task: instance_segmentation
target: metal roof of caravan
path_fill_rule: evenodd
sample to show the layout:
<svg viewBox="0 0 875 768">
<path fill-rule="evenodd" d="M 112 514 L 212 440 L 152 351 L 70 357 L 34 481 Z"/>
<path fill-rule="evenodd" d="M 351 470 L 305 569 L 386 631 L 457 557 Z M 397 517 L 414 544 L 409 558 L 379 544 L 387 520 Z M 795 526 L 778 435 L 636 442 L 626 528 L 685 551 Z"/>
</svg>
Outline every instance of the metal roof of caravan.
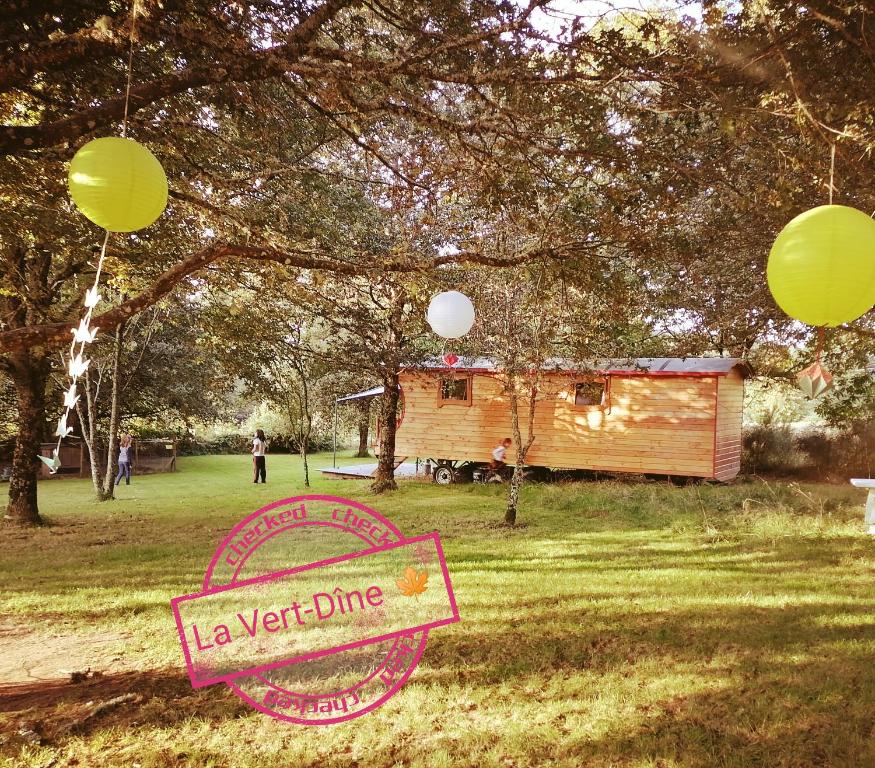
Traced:
<svg viewBox="0 0 875 768">
<path fill-rule="evenodd" d="M 545 361 L 544 369 L 560 372 L 589 372 L 605 374 L 687 376 L 722 376 L 737 367 L 744 377 L 752 374 L 747 362 L 739 358 L 719 357 L 691 357 L 687 358 L 628 358 L 581 362 L 558 358 Z M 491 373 L 499 370 L 494 361 L 488 358 L 460 357 L 456 364 L 450 368 L 442 359 L 434 359 L 409 368 L 448 371 L 461 371 Z M 338 403 L 383 395 L 384 387 L 378 386 L 361 392 L 337 398 Z"/>
<path fill-rule="evenodd" d="M 603 374 L 701 376 L 725 375 L 737 367 L 744 376 L 750 375 L 751 371 L 747 363 L 742 358 L 718 357 L 689 357 L 687 358 L 622 358 L 593 361 L 576 361 L 556 358 L 545 361 L 543 366 L 545 370 L 591 372 Z M 457 363 L 450 368 L 442 359 L 431 360 L 412 368 L 484 372 L 497 372 L 501 367 L 489 358 L 460 357 Z"/>
</svg>

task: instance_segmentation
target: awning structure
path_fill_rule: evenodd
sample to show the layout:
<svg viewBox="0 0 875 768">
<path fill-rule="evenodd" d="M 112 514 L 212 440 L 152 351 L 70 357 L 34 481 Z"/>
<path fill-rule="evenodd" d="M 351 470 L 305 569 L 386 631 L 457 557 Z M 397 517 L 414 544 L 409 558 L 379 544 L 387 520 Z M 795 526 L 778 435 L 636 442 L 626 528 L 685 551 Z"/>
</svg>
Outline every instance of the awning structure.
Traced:
<svg viewBox="0 0 875 768">
<path fill-rule="evenodd" d="M 343 402 L 373 397 L 378 396 L 383 394 L 384 390 L 384 386 L 379 386 L 361 392 L 337 398 L 336 402 Z"/>
<path fill-rule="evenodd" d="M 382 395 L 384 391 L 384 386 L 377 386 L 364 391 L 336 398 L 334 406 L 333 450 L 333 462 L 332 466 L 336 468 L 337 442 L 338 404 L 348 402 L 373 398 Z"/>
</svg>

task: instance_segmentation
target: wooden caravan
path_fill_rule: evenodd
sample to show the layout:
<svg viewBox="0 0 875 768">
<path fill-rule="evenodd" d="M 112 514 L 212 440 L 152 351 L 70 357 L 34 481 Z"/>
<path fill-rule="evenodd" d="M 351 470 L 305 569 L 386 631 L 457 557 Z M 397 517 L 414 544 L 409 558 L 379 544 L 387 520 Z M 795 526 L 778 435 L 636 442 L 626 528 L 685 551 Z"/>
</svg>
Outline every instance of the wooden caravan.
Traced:
<svg viewBox="0 0 875 768">
<path fill-rule="evenodd" d="M 743 386 L 749 372 L 745 362 L 734 358 L 643 358 L 621 363 L 604 363 L 595 368 L 557 364 L 544 373 L 536 399 L 534 426 L 535 439 L 526 459 L 529 466 L 700 477 L 728 482 L 740 472 Z M 405 370 L 400 377 L 404 413 L 396 436 L 396 454 L 431 459 L 440 467 L 456 467 L 489 462 L 492 449 L 503 438 L 512 435 L 508 399 L 502 374 L 489 360 L 461 361 L 450 370 L 443 363 Z M 520 398 L 520 424 L 525 439 L 528 398 Z"/>
</svg>

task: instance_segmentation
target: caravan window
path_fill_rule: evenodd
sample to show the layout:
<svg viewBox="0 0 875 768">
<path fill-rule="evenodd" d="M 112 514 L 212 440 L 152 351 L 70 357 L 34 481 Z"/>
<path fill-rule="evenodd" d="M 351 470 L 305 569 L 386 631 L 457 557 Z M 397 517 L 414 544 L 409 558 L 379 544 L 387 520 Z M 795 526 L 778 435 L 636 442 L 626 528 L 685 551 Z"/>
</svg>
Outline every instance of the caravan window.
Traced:
<svg viewBox="0 0 875 768">
<path fill-rule="evenodd" d="M 463 404 L 470 405 L 471 401 L 471 377 L 463 378 L 444 378 L 439 381 L 438 402 L 439 405 L 450 404 Z"/>
<path fill-rule="evenodd" d="M 606 384 L 604 379 L 579 382 L 575 384 L 574 402 L 575 406 L 592 407 L 600 407 L 604 405 Z"/>
</svg>

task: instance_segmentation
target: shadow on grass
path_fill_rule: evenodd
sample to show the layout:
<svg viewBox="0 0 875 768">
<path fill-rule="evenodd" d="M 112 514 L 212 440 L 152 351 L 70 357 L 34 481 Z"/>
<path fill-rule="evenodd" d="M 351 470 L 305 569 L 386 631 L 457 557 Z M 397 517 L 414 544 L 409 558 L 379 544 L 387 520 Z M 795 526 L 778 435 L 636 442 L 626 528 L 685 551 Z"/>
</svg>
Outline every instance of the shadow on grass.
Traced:
<svg viewBox="0 0 875 768">
<path fill-rule="evenodd" d="M 517 550 L 501 554 L 492 550 L 464 547 L 448 553 L 448 565 L 470 570 L 500 564 L 501 572 L 510 571 L 523 573 L 553 569 L 558 572 L 595 572 L 699 568 L 707 570 L 727 570 L 753 574 L 776 571 L 809 573 L 813 569 L 833 568 L 850 558 L 873 554 L 872 542 L 865 538 L 856 536 L 805 537 L 791 536 L 777 539 L 757 538 L 728 539 L 712 543 L 705 541 L 690 546 L 688 540 L 683 541 L 687 548 L 671 547 L 673 539 L 665 535 L 648 541 L 637 538 L 631 541 L 629 537 L 577 534 L 564 540 L 530 539 L 532 550 L 523 558 Z"/>
<path fill-rule="evenodd" d="M 744 670 L 735 685 L 724 689 L 676 696 L 652 705 L 641 705 L 634 720 L 589 743 L 580 744 L 580 761 L 597 760 L 600 765 L 614 760 L 625 765 L 673 765 L 691 768 L 766 766 L 773 768 L 857 768 L 875 765 L 875 730 L 871 716 L 875 687 L 870 653 L 854 652 L 836 658 L 792 664 L 772 663 Z"/>
<path fill-rule="evenodd" d="M 589 608 L 556 611 L 522 598 L 510 603 L 518 618 L 456 625 L 434 634 L 412 682 L 432 688 L 438 702 L 455 687 L 480 690 L 489 704 L 532 716 L 533 700 L 523 689 L 541 690 L 539 702 L 549 702 L 556 743 L 550 746 L 583 765 L 675 765 L 690 768 L 769 766 L 800 768 L 875 765 L 871 706 L 875 698 L 875 667 L 872 663 L 875 631 L 870 605 L 863 601 L 837 605 L 826 600 L 787 607 L 676 607 L 664 612 Z M 254 713 L 221 685 L 194 691 L 185 675 L 173 669 L 103 676 L 77 684 L 57 682 L 11 686 L 0 690 L 0 729 L 10 733 L 25 722 L 48 743 L 63 744 L 74 734 L 89 735 L 115 728 L 143 730 L 169 729 L 191 717 L 220 725 Z M 613 690 L 631 699 L 633 712 L 619 712 L 595 735 L 586 736 L 592 709 L 605 711 L 599 697 Z M 134 694 L 138 698 L 80 726 L 91 702 L 105 701 L 123 694 Z M 502 736 L 484 720 L 479 739 L 497 745 Z M 529 747 L 533 765 L 547 757 L 535 739 Z M 459 743 L 459 764 L 472 764 Z"/>
<path fill-rule="evenodd" d="M 771 543 L 760 540 L 724 541 L 678 549 L 669 535 L 649 541 L 616 535 L 575 535 L 569 540 L 529 538 L 526 554 L 511 549 L 505 554 L 468 545 L 448 548 L 448 564 L 464 610 L 477 611 L 495 602 L 495 595 L 465 594 L 470 588 L 470 579 L 478 572 L 494 573 L 497 579 L 516 574 L 524 578 L 557 578 L 556 602 L 567 601 L 570 587 L 580 597 L 594 601 L 623 597 L 638 598 L 648 593 L 647 577 L 674 571 L 699 578 L 704 574 L 724 574 L 726 579 L 715 586 L 718 594 L 726 590 L 760 590 L 774 578 L 776 588 L 790 595 L 798 591 L 810 592 L 815 588 L 807 580 L 796 584 L 786 578 L 795 573 L 807 579 L 820 571 L 839 591 L 841 576 L 835 569 L 843 561 L 872 554 L 872 541 L 848 535 L 823 538 L 788 537 Z M 28 610 L 29 619 L 53 619 L 90 623 L 110 619 L 121 619 L 145 613 L 168 612 L 171 597 L 200 589 L 207 559 L 174 541 L 165 550 L 151 542 L 141 548 L 130 546 L 98 548 L 94 557 L 79 556 L 37 577 L 7 578 L 3 588 L 6 596 L 39 596 L 42 610 Z M 499 595 L 498 601 L 511 615 L 543 608 L 543 600 L 509 602 Z M 590 579 L 613 574 L 633 580 L 614 585 L 602 579 L 596 590 L 591 587 Z M 88 590 L 90 599 L 71 597 L 78 590 Z M 107 602 L 101 599 L 103 585 L 110 585 Z M 160 593 L 156 597 L 136 595 L 137 590 Z M 120 588 L 126 593 L 121 599 L 115 594 Z M 51 610 L 59 601 L 63 608 Z M 73 598 L 77 604 L 64 605 Z"/>
<path fill-rule="evenodd" d="M 62 680 L 27 683 L 0 687 L 0 733 L 6 733 L 14 743 L 16 731 L 23 726 L 32 729 L 47 743 L 59 743 L 74 735 L 84 735 L 110 727 L 168 727 L 193 717 L 214 721 L 224 721 L 252 713 L 251 709 L 235 696 L 224 685 L 195 691 L 186 675 L 176 670 L 148 670 L 150 671 L 99 675 L 77 683 Z M 96 706 L 128 694 L 136 697 L 111 708 L 104 716 L 86 717 Z"/>
<path fill-rule="evenodd" d="M 784 608 L 676 609 L 665 612 L 602 614 L 598 609 L 561 613 L 519 613 L 527 618 L 506 629 L 506 622 L 476 627 L 460 625 L 456 632 L 430 639 L 424 667 L 417 672 L 417 682 L 442 688 L 454 684 L 491 688 L 507 684 L 518 690 L 540 691 L 537 701 L 555 705 L 554 725 L 568 736 L 561 747 L 585 765 L 675 765 L 690 768 L 773 766 L 792 768 L 831 766 L 875 766 L 875 745 L 872 708 L 875 703 L 875 621 L 870 603 L 836 605 L 825 602 Z M 589 731 L 593 710 L 604 718 L 603 691 L 621 691 L 619 706 L 634 700 L 634 714 L 618 713 L 598 738 L 574 737 L 568 722 Z M 520 693 L 519 706 L 524 706 L 528 697 Z"/>
</svg>

